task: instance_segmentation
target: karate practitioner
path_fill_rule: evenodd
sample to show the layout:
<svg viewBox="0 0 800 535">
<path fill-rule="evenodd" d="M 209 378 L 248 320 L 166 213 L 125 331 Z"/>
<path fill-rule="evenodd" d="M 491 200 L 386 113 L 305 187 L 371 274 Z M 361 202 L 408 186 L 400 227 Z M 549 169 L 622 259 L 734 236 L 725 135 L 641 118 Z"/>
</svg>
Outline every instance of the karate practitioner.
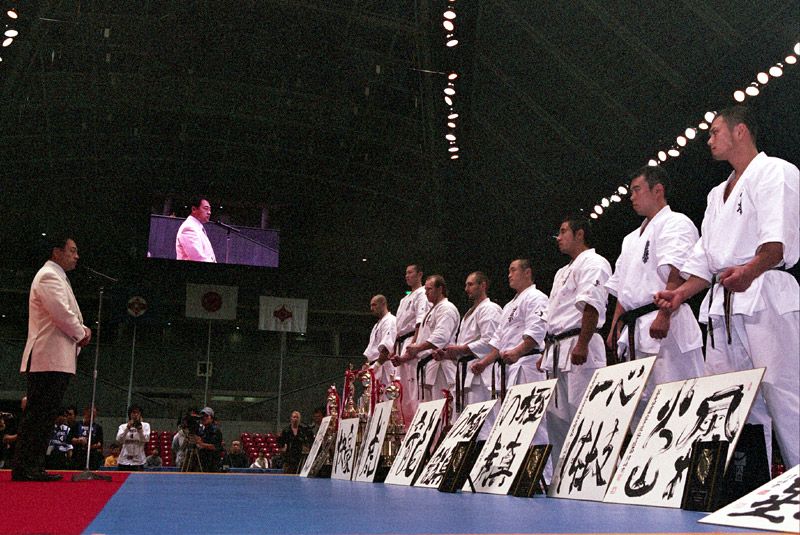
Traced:
<svg viewBox="0 0 800 535">
<path fill-rule="evenodd" d="M 672 314 L 657 307 L 653 302 L 653 296 L 659 291 L 676 289 L 683 281 L 679 272 L 699 236 L 697 229 L 689 218 L 671 210 L 666 198 L 668 175 L 661 166 L 647 166 L 638 171 L 630 184 L 631 200 L 634 211 L 645 218 L 640 226 L 624 238 L 614 273 L 606 284 L 607 290 L 618 298 L 607 343 L 614 350 L 614 339 L 618 342 L 617 352 L 621 360 L 651 356 L 658 356 L 630 426 L 634 431 L 656 385 L 703 376 L 702 333 L 689 305 L 684 303 Z M 631 337 L 635 346 L 631 350 Z"/>
<path fill-rule="evenodd" d="M 447 298 L 447 288 L 444 278 L 440 275 L 432 275 L 426 278 L 424 288 L 427 299 L 431 305 L 420 326 L 415 342 L 406 347 L 402 356 L 397 359 L 402 363 L 410 363 L 415 365 L 418 374 L 417 381 L 422 387 L 422 400 L 429 401 L 445 398 L 442 389 L 453 391 L 455 380 L 455 363 L 448 360 L 434 361 L 431 354 L 434 350 L 446 347 L 454 341 L 459 322 L 459 311 Z"/>
<path fill-rule="evenodd" d="M 422 285 L 423 272 L 419 264 L 412 264 L 406 267 L 405 280 L 412 292 L 400 300 L 396 314 L 396 327 L 397 333 L 390 357 L 392 364 L 396 367 L 397 375 L 402 387 L 401 407 L 404 424 L 409 425 L 418 406 L 418 387 L 416 377 L 416 363 L 401 363 L 398 358 L 403 352 L 406 346 L 411 344 L 415 339 L 420 325 L 430 306 L 425 295 L 425 291 Z"/>
<path fill-rule="evenodd" d="M 733 168 L 731 175 L 709 193 L 700 237 L 681 272 L 688 279 L 676 289 L 658 292 L 655 303 L 668 310 L 675 310 L 687 299 L 710 285 L 710 289 L 701 306 L 700 320 L 709 322 L 706 348 L 706 374 L 714 374 L 760 367 L 766 368 L 760 390 L 766 403 L 757 402 L 751 410 L 749 422 L 766 424 L 770 415 L 786 467 L 800 463 L 800 291 L 797 280 L 783 271 L 796 264 L 800 255 L 800 175 L 797 167 L 786 161 L 758 152 L 756 145 L 757 127 L 750 110 L 742 105 L 720 111 L 711 125 L 708 145 L 715 160 L 727 161 Z M 766 443 L 768 453 L 771 442 L 767 436 Z"/>
<path fill-rule="evenodd" d="M 547 420 L 548 435 L 553 446 L 552 459 L 558 459 L 562 445 L 566 439 L 571 421 L 574 417 L 595 370 L 606 365 L 605 350 L 602 337 L 597 333 L 597 327 L 604 325 L 607 303 L 607 291 L 604 286 L 611 275 L 611 265 L 591 247 L 590 223 L 585 217 L 567 217 L 561 224 L 557 238 L 558 250 L 570 257 L 570 262 L 556 273 L 548 303 L 546 348 L 537 365 L 541 369 L 546 371 L 549 377 L 558 379 L 554 396 L 549 408 Z"/>
<path fill-rule="evenodd" d="M 395 372 L 395 368 L 389 360 L 389 356 L 396 337 L 396 317 L 389 312 L 386 298 L 379 294 L 373 297 L 370 302 L 371 313 L 378 319 L 371 332 L 369 343 L 364 352 L 367 363 L 374 371 L 376 380 L 385 385 L 389 385 Z"/>
<path fill-rule="evenodd" d="M 466 405 L 489 400 L 490 396 L 491 372 L 489 368 L 482 374 L 473 374 L 468 365 L 470 361 L 486 356 L 492 349 L 489 342 L 496 329 L 501 311 L 500 306 L 487 297 L 488 279 L 484 273 L 477 271 L 468 276 L 465 283 L 465 291 L 471 306 L 461 319 L 455 343 L 434 352 L 433 357 L 437 360 L 446 359 L 456 363 L 456 386 L 455 390 L 456 406 L 454 416 L 457 417 Z"/>
<path fill-rule="evenodd" d="M 500 362 L 505 364 L 505 382 L 507 388 L 520 384 L 546 380 L 546 375 L 535 366 L 542 349 L 547 329 L 546 316 L 547 296 L 537 289 L 533 281 L 531 264 L 529 259 L 516 259 L 510 263 L 508 274 L 509 286 L 517 292 L 513 299 L 503 307 L 497 327 L 490 341 L 491 351 L 484 357 L 471 363 L 470 367 L 474 375 L 480 375 L 489 367 L 494 394 L 499 396 L 502 383 Z M 487 439 L 492 426 L 499 411 L 500 402 L 488 416 L 479 434 L 479 439 Z M 548 444 L 548 437 L 545 417 L 540 424 L 533 440 L 533 444 Z M 549 460 L 545 472 L 545 478 L 548 482 L 552 473 L 552 464 Z"/>
</svg>

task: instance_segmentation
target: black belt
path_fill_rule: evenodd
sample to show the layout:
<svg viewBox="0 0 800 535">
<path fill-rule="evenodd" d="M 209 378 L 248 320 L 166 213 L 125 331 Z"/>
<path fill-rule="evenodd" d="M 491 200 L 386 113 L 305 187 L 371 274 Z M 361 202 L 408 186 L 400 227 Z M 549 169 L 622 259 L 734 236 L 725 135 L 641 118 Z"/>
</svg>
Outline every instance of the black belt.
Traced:
<svg viewBox="0 0 800 535">
<path fill-rule="evenodd" d="M 420 359 L 417 365 L 416 373 L 417 379 L 417 383 L 419 395 L 419 399 L 422 400 L 424 399 L 424 386 L 423 388 L 425 369 L 426 365 L 433 359 L 432 354 Z"/>
<path fill-rule="evenodd" d="M 640 317 L 660 309 L 654 302 L 625 312 L 618 318 L 618 322 L 628 327 L 628 345 L 629 361 L 635 360 L 635 330 L 636 322 Z M 618 330 L 615 328 L 612 335 L 613 343 L 612 342 L 616 358 L 617 354 L 617 334 Z"/>
<path fill-rule="evenodd" d="M 395 353 L 399 356 L 399 352 L 402 347 L 402 343 L 406 340 L 414 335 L 415 330 L 413 330 L 397 337 L 394 344 L 394 349 Z"/>
<path fill-rule="evenodd" d="M 505 361 L 503 361 L 499 355 L 493 363 L 493 366 L 499 366 L 500 386 L 499 396 L 501 403 L 503 402 L 506 394 L 506 370 L 507 366 Z M 492 373 L 491 395 L 492 399 L 497 399 L 498 395 L 496 384 L 494 369 L 493 368 Z M 518 360 L 528 356 L 531 356 L 542 353 L 539 349 L 534 349 L 532 352 L 521 356 Z"/>
<path fill-rule="evenodd" d="M 468 363 L 473 360 L 477 359 L 476 355 L 470 354 L 469 355 L 459 358 L 456 364 L 456 412 L 460 415 L 464 406 L 464 392 L 466 375 Z"/>
<path fill-rule="evenodd" d="M 554 346 L 553 351 L 553 378 L 557 380 L 560 367 L 560 345 L 559 341 L 579 335 L 581 332 L 581 328 L 579 327 L 564 331 L 558 334 L 552 334 L 548 333 L 545 337 L 545 354 L 551 346 Z M 557 391 L 554 389 L 553 394 L 555 406 L 558 407 Z"/>
</svg>

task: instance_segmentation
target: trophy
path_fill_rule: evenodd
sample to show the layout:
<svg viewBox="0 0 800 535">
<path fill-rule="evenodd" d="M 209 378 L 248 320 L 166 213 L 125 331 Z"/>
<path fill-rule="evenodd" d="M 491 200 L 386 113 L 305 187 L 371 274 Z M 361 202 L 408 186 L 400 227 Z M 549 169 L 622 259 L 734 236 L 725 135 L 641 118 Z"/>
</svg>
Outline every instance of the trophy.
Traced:
<svg viewBox="0 0 800 535">
<path fill-rule="evenodd" d="M 326 402 L 327 415 L 331 418 L 319 451 L 314 460 L 309 471 L 309 477 L 330 477 L 332 470 L 332 462 L 338 426 L 338 416 L 340 408 L 340 399 L 335 385 L 332 385 L 328 388 Z"/>
<path fill-rule="evenodd" d="M 387 399 L 393 401 L 389 422 L 381 453 L 383 466 L 390 467 L 394 460 L 401 446 L 405 433 L 405 428 L 400 407 L 403 395 L 402 386 L 399 380 L 392 374 L 389 385 L 385 387 L 384 392 Z"/>
<path fill-rule="evenodd" d="M 357 373 L 354 371 L 351 363 L 345 373 L 345 381 L 343 394 L 345 399 L 345 404 L 340 415 L 342 419 L 353 418 L 358 417 L 358 412 L 355 405 L 355 391 L 354 384 Z"/>
</svg>

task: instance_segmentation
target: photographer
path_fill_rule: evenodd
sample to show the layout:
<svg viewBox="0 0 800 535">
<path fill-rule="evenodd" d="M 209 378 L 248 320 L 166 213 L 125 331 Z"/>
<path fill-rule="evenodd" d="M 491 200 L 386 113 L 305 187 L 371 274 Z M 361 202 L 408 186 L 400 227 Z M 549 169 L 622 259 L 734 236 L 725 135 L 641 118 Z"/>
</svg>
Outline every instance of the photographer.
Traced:
<svg viewBox="0 0 800 535">
<path fill-rule="evenodd" d="M 128 415 L 129 419 L 127 423 L 120 425 L 116 437 L 117 442 L 122 442 L 122 447 L 118 462 L 118 469 L 122 470 L 137 471 L 141 471 L 146 459 L 145 450 L 145 446 L 149 440 L 151 431 L 149 423 L 142 421 L 142 408 L 136 405 L 132 405 L 128 411 Z"/>
<path fill-rule="evenodd" d="M 214 411 L 210 407 L 206 407 L 200 412 L 201 424 L 199 432 L 195 436 L 190 435 L 191 440 L 197 448 L 201 465 L 201 470 L 205 472 L 215 472 L 219 471 L 220 452 L 222 449 L 222 434 L 218 427 L 214 422 Z"/>
</svg>

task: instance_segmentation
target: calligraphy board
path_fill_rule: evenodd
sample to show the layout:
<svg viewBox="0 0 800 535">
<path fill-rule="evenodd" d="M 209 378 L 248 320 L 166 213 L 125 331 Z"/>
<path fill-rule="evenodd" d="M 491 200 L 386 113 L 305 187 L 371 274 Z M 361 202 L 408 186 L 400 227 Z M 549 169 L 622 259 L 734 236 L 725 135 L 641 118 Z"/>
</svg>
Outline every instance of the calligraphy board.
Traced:
<svg viewBox="0 0 800 535">
<path fill-rule="evenodd" d="M 358 435 L 359 418 L 347 418 L 339 421 L 339 425 L 334 450 L 333 468 L 331 478 L 336 479 L 351 479 L 355 463 L 357 433 Z"/>
<path fill-rule="evenodd" d="M 386 478 L 385 484 L 412 485 L 422 465 L 426 454 L 435 435 L 446 400 L 441 399 L 423 403 L 420 403 L 411 423 L 408 427 L 402 444 Z"/>
<path fill-rule="evenodd" d="M 310 471 L 317 456 L 320 452 L 321 447 L 323 443 L 331 420 L 331 416 L 326 416 L 321 422 L 310 451 L 300 472 L 300 477 L 309 477 Z"/>
<path fill-rule="evenodd" d="M 433 456 L 424 469 L 414 486 L 433 488 L 438 488 L 444 477 L 454 451 L 460 442 L 470 442 L 478 433 L 486 418 L 498 400 L 490 400 L 468 405 L 463 411 L 444 439 L 437 448 Z"/>
<path fill-rule="evenodd" d="M 376 404 L 368 426 L 358 458 L 354 480 L 364 482 L 373 482 L 374 480 L 380 459 L 383 444 L 390 419 L 393 400 L 389 400 Z"/>
<path fill-rule="evenodd" d="M 800 533 L 800 464 L 736 501 L 709 515 L 699 520 L 700 523 L 714 524 L 752 529 L 770 530 L 791 533 Z"/>
<path fill-rule="evenodd" d="M 726 465 L 732 456 L 764 372 L 764 368 L 754 369 L 662 384 L 656 387 L 604 498 L 605 502 L 622 503 L 680 508 L 686 479 L 686 472 L 690 466 L 692 444 L 697 441 L 724 440 L 729 442 Z"/>
<path fill-rule="evenodd" d="M 549 489 L 549 497 L 602 501 L 613 476 L 625 437 L 655 361 L 655 356 L 597 369 L 594 373 L 572 422 L 561 450 Z"/>
<path fill-rule="evenodd" d="M 509 389 L 490 434 L 470 474 L 476 492 L 499 494 L 507 494 L 524 460 L 532 441 L 549 405 L 557 379 L 551 379 L 514 386 Z"/>
</svg>

